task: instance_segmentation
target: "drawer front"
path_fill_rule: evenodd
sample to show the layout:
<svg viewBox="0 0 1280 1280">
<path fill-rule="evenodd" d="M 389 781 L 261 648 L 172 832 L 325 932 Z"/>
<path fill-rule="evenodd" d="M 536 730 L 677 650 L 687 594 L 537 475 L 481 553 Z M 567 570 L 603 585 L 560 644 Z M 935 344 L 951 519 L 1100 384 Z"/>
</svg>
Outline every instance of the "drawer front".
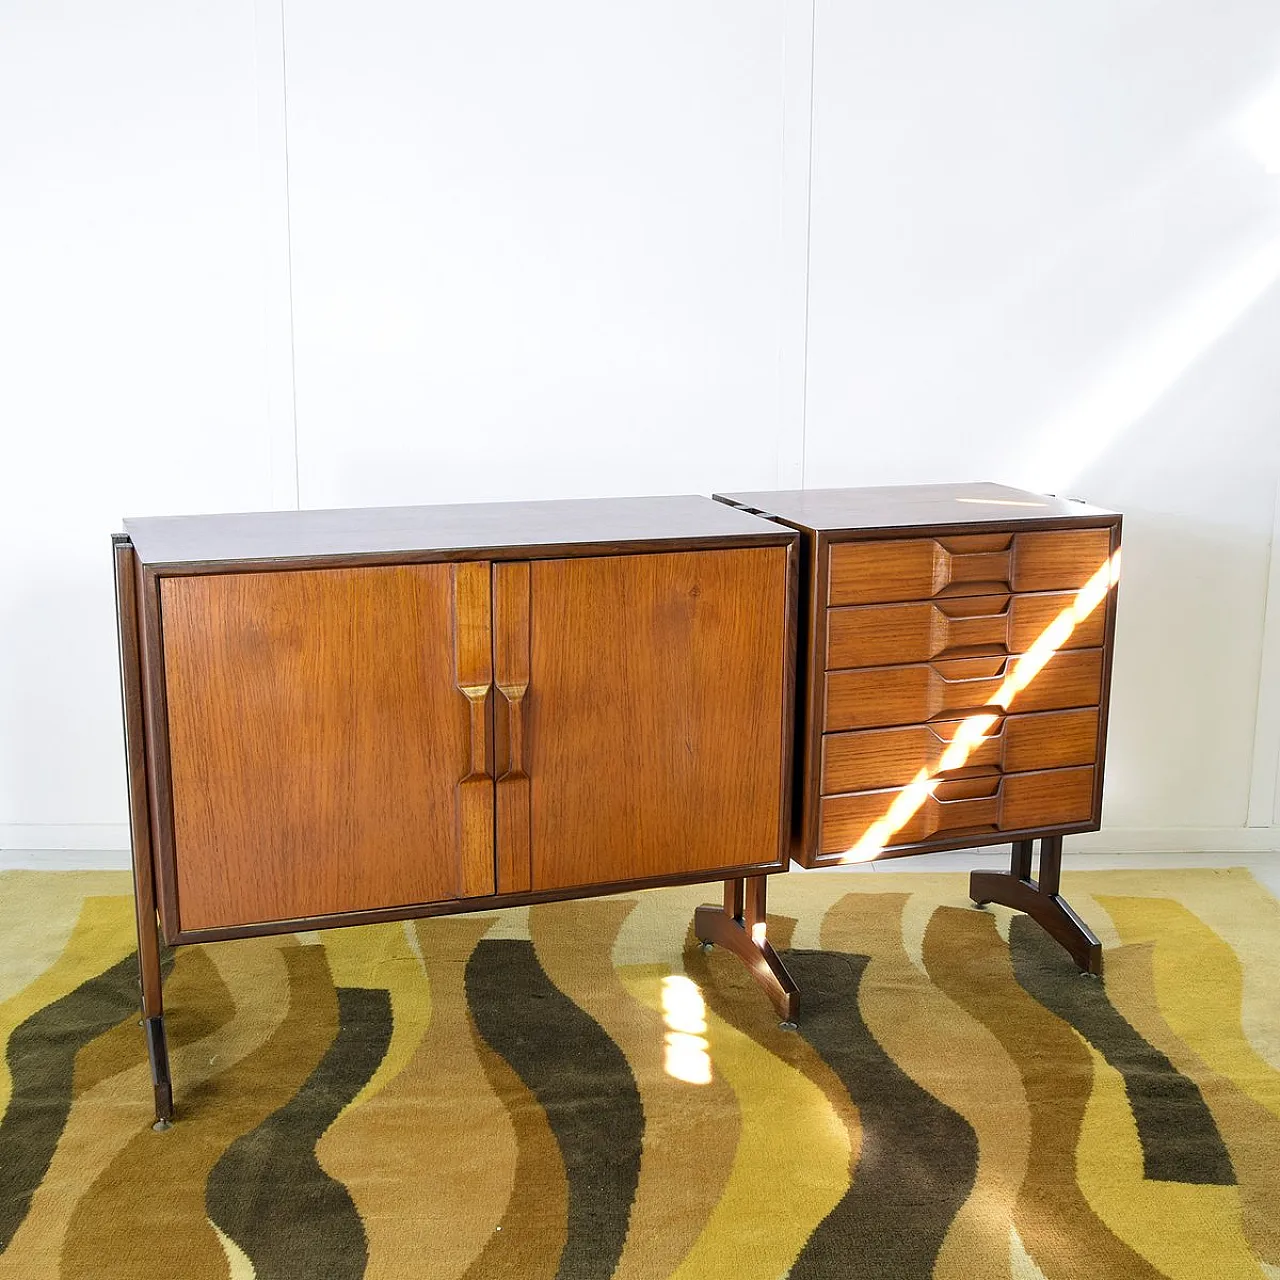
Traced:
<svg viewBox="0 0 1280 1280">
<path fill-rule="evenodd" d="M 824 857 L 849 853 L 868 860 L 884 850 L 938 840 L 1016 832 L 1088 822 L 1093 818 L 1094 768 L 1090 766 L 1010 775 L 984 774 L 938 783 L 933 790 L 903 804 L 903 788 L 825 797 L 821 802 L 819 849 Z M 902 812 L 893 812 L 898 803 Z"/>
<path fill-rule="evenodd" d="M 827 615 L 826 669 L 830 670 L 923 662 L 942 657 L 981 653 L 1023 654 L 1074 601 L 1074 592 L 1024 595 L 968 596 L 925 602 L 831 608 Z M 1095 609 L 1073 632 L 1062 647 L 1075 649 L 1098 647 L 1104 643 L 1106 610 Z"/>
<path fill-rule="evenodd" d="M 954 720 L 892 728 L 825 735 L 823 742 L 821 789 L 823 795 L 906 786 L 924 769 L 933 776 L 962 721 Z M 1094 707 L 1074 710 L 1010 715 L 1001 718 L 964 759 L 961 768 L 990 767 L 1007 774 L 1089 765 L 1096 762 L 1100 712 Z"/>
<path fill-rule="evenodd" d="M 1083 586 L 1109 558 L 1110 529 L 1097 528 L 896 540 L 838 542 L 830 548 L 828 604 L 834 606 L 890 603 L 1013 592 L 1074 591 Z"/>
<path fill-rule="evenodd" d="M 1015 687 L 1018 658 L 1003 657 L 937 660 L 927 663 L 827 673 L 824 732 L 918 724 L 935 719 L 949 719 L 988 708 L 1001 710 L 1009 707 L 996 705 L 996 700 L 1014 698 L 1017 713 L 1097 706 L 1102 694 L 1103 649 L 1058 651 L 1016 695 L 1009 692 Z"/>
</svg>

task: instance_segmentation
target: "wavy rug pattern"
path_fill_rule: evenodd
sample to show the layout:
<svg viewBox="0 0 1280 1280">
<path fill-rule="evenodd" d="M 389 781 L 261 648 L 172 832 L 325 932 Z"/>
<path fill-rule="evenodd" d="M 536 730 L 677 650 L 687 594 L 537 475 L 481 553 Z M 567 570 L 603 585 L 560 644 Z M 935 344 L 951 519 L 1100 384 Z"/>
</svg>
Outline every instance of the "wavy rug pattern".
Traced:
<svg viewBox="0 0 1280 1280">
<path fill-rule="evenodd" d="M 0 873 L 0 1083 L 0 1280 L 315 1280 L 786 1280 L 1086 1280 L 1280 1280 L 1280 905 L 1243 870 L 1109 871 L 1064 876 L 1064 891 L 1105 942 L 1106 980 L 1081 977 L 1063 951 L 1021 915 L 969 906 L 963 875 L 877 872 L 780 877 L 772 882 L 770 932 L 802 988 L 798 1030 L 787 1032 L 734 958 L 698 948 L 689 924 L 708 886 L 180 949 L 164 966 L 178 1123 L 166 1134 L 151 1131 L 145 1047 L 137 1019 L 128 877 L 109 873 Z"/>
</svg>

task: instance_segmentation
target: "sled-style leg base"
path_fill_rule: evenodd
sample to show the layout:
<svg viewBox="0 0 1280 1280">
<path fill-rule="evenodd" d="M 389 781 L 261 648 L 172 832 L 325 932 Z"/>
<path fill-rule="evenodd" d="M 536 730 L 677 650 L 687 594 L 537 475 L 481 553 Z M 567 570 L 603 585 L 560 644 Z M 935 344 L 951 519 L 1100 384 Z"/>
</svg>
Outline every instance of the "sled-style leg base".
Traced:
<svg viewBox="0 0 1280 1280">
<path fill-rule="evenodd" d="M 1031 879 L 1032 840 L 1014 843 L 1010 872 L 975 871 L 971 873 L 970 896 L 978 905 L 994 902 L 1023 912 L 1033 919 L 1064 947 L 1084 972 L 1098 976 L 1102 973 L 1102 947 L 1098 938 L 1059 894 L 1062 840 L 1060 836 L 1040 840 L 1039 879 Z"/>
<path fill-rule="evenodd" d="M 761 986 L 776 1008 L 783 1022 L 793 1023 L 799 1008 L 799 992 L 794 980 L 766 937 L 766 876 L 760 875 L 725 882 L 724 908 L 707 905 L 695 909 L 694 933 L 702 943 L 722 946 L 742 960 L 757 983 Z"/>
</svg>

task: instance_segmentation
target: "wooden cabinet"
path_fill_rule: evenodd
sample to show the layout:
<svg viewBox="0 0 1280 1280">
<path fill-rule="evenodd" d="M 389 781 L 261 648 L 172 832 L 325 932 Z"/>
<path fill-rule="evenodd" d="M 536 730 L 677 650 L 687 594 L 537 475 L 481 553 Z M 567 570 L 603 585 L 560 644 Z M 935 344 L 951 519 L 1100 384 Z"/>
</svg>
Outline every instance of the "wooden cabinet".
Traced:
<svg viewBox="0 0 1280 1280">
<path fill-rule="evenodd" d="M 722 494 L 720 500 L 798 530 L 803 538 L 801 688 L 796 740 L 801 765 L 793 815 L 793 858 L 809 867 L 997 843 L 1014 845 L 1014 866 L 1003 880 L 976 873 L 971 891 L 979 901 L 1000 900 L 1030 911 L 1090 970 L 1100 967 L 1100 946 L 1057 895 L 1062 836 L 1099 827 L 1121 517 L 1085 504 L 988 484 Z M 1030 879 L 1031 841 L 1041 839 L 1041 879 Z"/>
<path fill-rule="evenodd" d="M 804 766 L 795 811 L 793 856 L 806 867 L 1066 833 L 1098 827 L 1119 546 L 1120 517 L 1086 505 L 992 485 L 927 486 L 723 495 L 721 500 L 795 528 L 805 538 L 804 683 L 798 738 Z"/>
<path fill-rule="evenodd" d="M 793 722 L 797 534 L 701 497 L 134 520 L 116 546 L 140 933 L 149 1035 L 162 1036 L 153 910 L 170 944 L 468 910 L 649 885 L 762 876 L 787 866 Z"/>
</svg>

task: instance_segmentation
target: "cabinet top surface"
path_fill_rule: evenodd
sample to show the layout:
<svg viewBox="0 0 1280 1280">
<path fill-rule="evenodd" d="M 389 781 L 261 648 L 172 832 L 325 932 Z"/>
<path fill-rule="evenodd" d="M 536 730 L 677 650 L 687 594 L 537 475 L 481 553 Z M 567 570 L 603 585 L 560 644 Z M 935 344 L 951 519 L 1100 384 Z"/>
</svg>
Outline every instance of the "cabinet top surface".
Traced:
<svg viewBox="0 0 1280 1280">
<path fill-rule="evenodd" d="M 778 542 L 781 529 L 765 520 L 703 496 L 663 496 L 326 510 L 314 510 L 126 519 L 123 525 L 142 563 L 149 565 L 327 559 L 344 557 L 527 549 L 535 554 L 539 549 L 594 544 L 611 547 L 635 543 L 695 542 L 720 540 Z"/>
<path fill-rule="evenodd" d="M 728 493 L 715 496 L 738 506 L 774 516 L 799 527 L 822 532 L 890 528 L 921 528 L 961 524 L 985 524 L 1068 519 L 1114 520 L 1116 513 L 1078 501 L 1030 492 L 993 483 L 968 483 Z"/>
</svg>

